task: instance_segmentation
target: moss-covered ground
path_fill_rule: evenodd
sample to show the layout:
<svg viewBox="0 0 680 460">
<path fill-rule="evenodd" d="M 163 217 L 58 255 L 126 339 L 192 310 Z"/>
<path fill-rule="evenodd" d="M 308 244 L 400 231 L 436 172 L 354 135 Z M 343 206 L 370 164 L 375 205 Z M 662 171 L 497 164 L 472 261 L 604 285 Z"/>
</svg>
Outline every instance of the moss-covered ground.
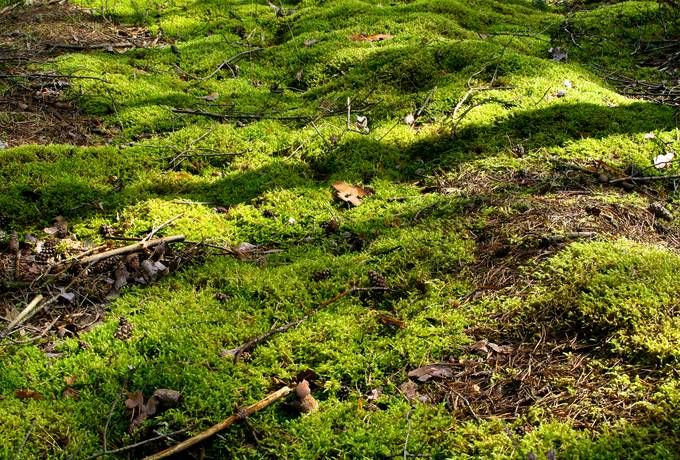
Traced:
<svg viewBox="0 0 680 460">
<path fill-rule="evenodd" d="M 182 428 L 194 435 L 278 387 L 306 375 L 321 408 L 301 417 L 279 403 L 188 453 L 188 458 L 610 458 L 680 458 L 680 265 L 678 220 L 660 221 L 647 208 L 651 201 L 662 201 L 672 212 L 678 195 L 671 180 L 625 189 L 582 170 L 659 172 L 649 166 L 662 149 L 680 148 L 674 109 L 621 95 L 603 79 L 603 68 L 651 79 L 656 71 L 640 65 L 633 51 L 641 40 L 656 40 L 678 24 L 654 1 L 590 2 L 577 10 L 529 0 L 307 0 L 283 2 L 283 16 L 261 0 L 78 0 L 101 21 L 144 27 L 163 38 L 153 48 L 72 51 L 27 66 L 28 70 L 101 79 L 73 79 L 67 95 L 87 116 L 99 117 L 106 128 L 86 146 L 15 144 L 0 130 L 10 148 L 0 150 L 0 211 L 20 234 L 45 227 L 57 215 L 65 216 L 78 239 L 101 242 L 100 227 L 106 223 L 124 237 L 138 237 L 174 216 L 182 215 L 161 231 L 218 246 L 258 245 L 279 250 L 250 260 L 214 255 L 147 288 L 130 288 L 107 306 L 104 320 L 86 333 L 49 335 L 36 342 L 0 341 L 0 458 L 80 458 L 128 444 Z M 151 393 L 159 387 L 182 391 L 181 405 L 152 418 L 132 434 L 123 401 L 125 391 Z M 475 387 L 437 379 L 417 385 L 420 397 L 409 397 L 408 371 L 435 362 L 472 363 L 487 374 L 467 374 Z M 305 323 L 273 337 L 237 363 L 221 354 L 274 327 L 309 315 Z M 371 269 L 382 274 L 391 290 L 382 295 L 347 295 L 324 307 L 324 303 L 350 286 L 368 286 Z M 375 192 L 352 209 L 334 198 L 333 182 L 370 186 Z M 470 345 L 483 339 L 517 350 L 535 350 L 515 362 L 478 354 Z M 351 98 L 352 126 L 359 115 L 368 117 L 368 134 L 347 130 L 347 98 Z M 122 316 L 132 324 L 132 337 L 126 342 L 113 337 Z M 119 456 L 136 458 L 169 444 L 164 440 Z M 565 63 L 550 59 L 557 45 L 570 54 Z M 44 399 L 17 398 L 20 388 L 37 391 Z M 225 115 L 225 119 L 186 113 L 186 109 Z M 187 156 L 173 169 L 168 161 L 180 152 Z M 383 314 L 403 322 L 403 327 L 386 325 Z M 413 127 L 402 120 L 423 108 Z M 16 81 L 0 80 L 0 92 L 9 91 Z M 313 274 L 328 269 L 329 277 L 316 281 Z M 370 41 L 373 34 L 389 34 L 386 40 Z"/>
</svg>

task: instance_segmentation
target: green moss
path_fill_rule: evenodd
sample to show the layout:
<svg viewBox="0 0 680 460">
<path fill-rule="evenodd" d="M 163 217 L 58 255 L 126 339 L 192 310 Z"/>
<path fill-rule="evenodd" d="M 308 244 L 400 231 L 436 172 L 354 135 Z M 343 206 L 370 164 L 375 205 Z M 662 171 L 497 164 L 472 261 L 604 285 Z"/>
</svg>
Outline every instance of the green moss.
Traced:
<svg viewBox="0 0 680 460">
<path fill-rule="evenodd" d="M 672 109 L 625 98 L 606 85 L 587 62 L 613 63 L 630 51 L 613 40 L 634 41 L 636 24 L 653 21 L 657 10 L 652 2 L 622 2 L 590 8 L 569 17 L 578 34 L 602 34 L 617 20 L 623 26 L 597 48 L 585 42 L 565 64 L 550 61 L 549 47 L 563 44 L 563 17 L 549 6 L 527 0 L 303 1 L 283 3 L 296 11 L 279 19 L 263 1 L 78 1 L 103 16 L 163 33 L 162 46 L 119 53 L 94 52 L 65 54 L 41 67 L 105 80 L 74 80 L 69 95 L 86 112 L 121 130 L 107 145 L 84 147 L 62 145 L 26 146 L 0 151 L 0 211 L 11 219 L 10 228 L 37 233 L 57 215 L 64 215 L 80 240 L 100 241 L 99 226 L 112 225 L 127 237 L 137 237 L 176 216 L 161 234 L 183 233 L 191 240 L 233 245 L 248 242 L 280 251 L 249 262 L 218 256 L 149 287 L 129 289 L 109 306 L 102 323 L 76 337 L 48 336 L 56 354 L 46 355 L 37 344 L 0 344 L 0 457 L 13 458 L 30 430 L 21 458 L 80 458 L 100 450 L 102 433 L 115 400 L 107 434 L 110 449 L 147 437 L 146 432 L 128 433 L 129 419 L 121 402 L 122 392 L 172 387 L 183 392 L 181 405 L 146 422 L 149 428 L 188 427 L 193 434 L 267 394 L 274 382 L 291 382 L 303 372 L 313 372 L 320 412 L 299 418 L 279 404 L 259 414 L 207 445 L 208 455 L 242 458 L 387 458 L 409 453 L 440 458 L 524 458 L 556 451 L 558 458 L 672 458 L 679 446 L 669 433 L 678 428 L 678 379 L 665 373 L 651 398 L 620 368 L 610 368 L 611 385 L 601 391 L 621 391 L 626 398 L 643 397 L 649 420 L 612 422 L 585 431 L 536 409 L 516 421 L 455 419 L 445 404 L 408 403 L 398 389 L 410 368 L 462 355 L 486 305 L 500 311 L 517 310 L 521 319 L 549 312 L 556 324 L 592 342 L 599 340 L 627 366 L 672 364 L 678 360 L 677 282 L 678 256 L 670 250 L 622 241 L 575 244 L 543 264 L 523 296 L 482 296 L 470 275 L 480 258 L 479 229 L 498 216 L 518 218 L 542 191 L 508 182 L 481 197 L 466 175 L 490 180 L 509 171 L 558 175 L 549 160 L 607 163 L 614 168 L 649 167 L 660 146 L 643 137 L 651 130 L 671 148 L 679 149 Z M 247 360 L 235 363 L 219 354 L 279 325 L 308 316 L 306 322 L 258 346 Z M 382 273 L 391 289 L 382 296 L 348 295 L 322 308 L 323 303 L 351 286 L 367 286 L 369 269 Z M 338 201 L 330 184 L 338 181 L 369 186 L 376 192 L 352 209 Z M 346 131 L 346 100 L 350 97 L 354 114 L 367 115 L 371 132 L 365 135 Z M 648 196 L 595 190 L 594 199 L 644 206 Z M 467 116 L 453 121 L 453 110 L 470 86 L 487 86 L 495 79 L 496 88 L 474 94 L 461 109 Z M 125 343 L 112 336 L 122 315 L 133 324 L 133 337 Z M 174 108 L 232 114 L 225 120 L 175 113 Z M 15 391 L 24 388 L 40 392 L 45 400 L 19 400 Z M 378 43 L 351 39 L 352 35 L 392 34 Z M 223 61 L 253 48 L 232 67 L 216 71 Z M 422 107 L 418 126 L 408 127 L 402 119 Z M 381 313 L 404 322 L 404 329 L 384 325 Z M 74 376 L 78 398 L 68 398 L 66 378 Z M 368 405 L 365 394 L 380 387 L 382 397 Z M 315 271 L 330 269 L 330 278 L 313 282 Z M 449 195 L 435 192 L 441 184 L 461 191 Z M 336 233 L 326 225 L 332 218 L 340 223 Z M 168 162 L 178 155 L 187 155 L 178 166 Z M 650 24 L 643 37 L 659 33 Z"/>
</svg>

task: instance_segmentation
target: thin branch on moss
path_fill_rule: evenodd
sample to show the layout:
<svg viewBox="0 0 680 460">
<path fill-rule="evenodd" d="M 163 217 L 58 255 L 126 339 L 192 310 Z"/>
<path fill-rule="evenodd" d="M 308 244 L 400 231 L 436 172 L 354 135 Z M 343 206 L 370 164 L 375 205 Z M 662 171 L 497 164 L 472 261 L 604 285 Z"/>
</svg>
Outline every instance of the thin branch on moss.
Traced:
<svg viewBox="0 0 680 460">
<path fill-rule="evenodd" d="M 94 454 L 86 458 L 85 460 L 93 460 L 105 455 L 111 455 L 120 453 L 128 451 L 145 445 L 168 437 L 184 433 L 189 429 L 185 428 L 170 433 L 161 435 L 119 448 L 107 451 L 102 451 Z"/>
<path fill-rule="evenodd" d="M 65 75 L 67 74 L 54 74 L 32 73 L 10 74 L 4 73 L 0 73 L 0 79 L 13 79 L 17 78 L 36 79 L 46 79 L 50 78 L 54 79 L 58 78 L 71 79 L 84 79 L 100 81 L 106 83 L 110 83 L 109 81 L 102 78 L 91 76 Z"/>
<path fill-rule="evenodd" d="M 268 395 L 261 400 L 247 407 L 238 409 L 236 413 L 219 423 L 214 425 L 208 429 L 176 445 L 150 456 L 144 458 L 144 460 L 159 460 L 176 454 L 186 450 L 190 447 L 204 441 L 222 431 L 237 422 L 241 421 L 259 411 L 267 407 L 278 400 L 286 396 L 293 391 L 293 387 L 285 386 Z"/>
<path fill-rule="evenodd" d="M 387 291 L 391 288 L 381 287 L 373 287 L 359 288 L 355 287 L 344 290 L 331 298 L 321 303 L 316 311 L 297 320 L 287 323 L 280 327 L 271 329 L 260 336 L 254 338 L 236 348 L 223 352 L 223 356 L 233 356 L 234 362 L 237 362 L 240 356 L 246 351 L 250 351 L 260 344 L 264 342 L 275 334 L 283 332 L 298 326 L 307 320 L 313 314 L 346 296 L 355 292 L 374 291 Z"/>
<path fill-rule="evenodd" d="M 310 117 L 304 116 L 282 116 L 253 113 L 228 113 L 224 114 L 199 110 L 184 108 L 173 108 L 172 113 L 195 115 L 224 120 L 252 119 L 255 120 L 269 119 L 274 120 L 305 120 Z"/>
</svg>

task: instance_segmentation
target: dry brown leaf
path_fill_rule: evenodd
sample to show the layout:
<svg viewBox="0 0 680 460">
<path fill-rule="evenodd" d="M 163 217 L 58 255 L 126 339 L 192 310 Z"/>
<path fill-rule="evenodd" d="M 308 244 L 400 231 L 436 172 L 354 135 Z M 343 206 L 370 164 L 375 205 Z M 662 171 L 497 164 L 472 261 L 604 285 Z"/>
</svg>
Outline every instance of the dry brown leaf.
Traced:
<svg viewBox="0 0 680 460">
<path fill-rule="evenodd" d="M 449 365 L 443 364 L 432 364 L 430 365 L 423 366 L 409 372 L 408 375 L 409 377 L 416 378 L 421 382 L 426 382 L 433 378 L 440 378 L 444 379 L 453 377 L 453 372 Z"/>
<path fill-rule="evenodd" d="M 390 34 L 375 34 L 371 35 L 359 34 L 355 34 L 350 36 L 351 41 L 356 41 L 375 42 L 387 40 L 393 38 L 394 36 Z"/>
<path fill-rule="evenodd" d="M 175 406 L 179 401 L 181 394 L 177 390 L 163 389 L 157 389 L 149 399 L 145 403 L 143 393 L 139 391 L 128 393 L 128 398 L 125 402 L 125 406 L 130 410 L 131 416 L 130 431 L 134 431 L 140 425 L 148 418 L 156 414 L 159 409 L 164 409 Z"/>
<path fill-rule="evenodd" d="M 407 382 L 402 383 L 399 387 L 400 390 L 406 399 L 410 402 L 418 399 L 419 395 L 417 389 L 418 391 L 418 385 L 414 382 L 410 380 L 405 381 Z"/>
<path fill-rule="evenodd" d="M 371 189 L 358 186 L 351 185 L 345 182 L 340 181 L 335 183 L 331 186 L 336 190 L 336 196 L 341 200 L 354 206 L 358 206 L 362 204 L 362 198 L 370 195 L 373 193 Z"/>
<path fill-rule="evenodd" d="M 15 396 L 20 399 L 30 399 L 39 400 L 44 399 L 43 395 L 38 392 L 34 390 L 28 389 L 19 389 L 15 391 Z"/>
<path fill-rule="evenodd" d="M 180 391 L 169 389 L 158 389 L 153 392 L 152 398 L 156 398 L 160 403 L 166 407 L 177 405 L 180 399 L 181 395 Z"/>
<path fill-rule="evenodd" d="M 68 388 L 67 386 L 63 392 L 63 397 L 69 399 L 77 399 L 79 396 L 79 391 L 69 386 Z"/>
<path fill-rule="evenodd" d="M 394 317 L 382 313 L 378 315 L 378 321 L 385 325 L 397 327 L 402 329 L 406 327 L 406 323 Z"/>
<path fill-rule="evenodd" d="M 77 379 L 78 378 L 74 375 L 70 376 L 68 376 L 64 377 L 64 382 L 69 386 L 73 386 L 75 383 Z"/>
</svg>

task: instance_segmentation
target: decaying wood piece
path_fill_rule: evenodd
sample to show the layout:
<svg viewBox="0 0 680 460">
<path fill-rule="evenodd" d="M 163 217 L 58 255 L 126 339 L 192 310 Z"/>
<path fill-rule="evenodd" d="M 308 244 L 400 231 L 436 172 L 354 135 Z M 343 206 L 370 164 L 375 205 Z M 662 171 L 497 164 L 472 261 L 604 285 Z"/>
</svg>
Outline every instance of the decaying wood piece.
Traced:
<svg viewBox="0 0 680 460">
<path fill-rule="evenodd" d="M 223 421 L 196 435 L 182 442 L 155 454 L 145 457 L 145 460 L 159 460 L 179 453 L 211 437 L 230 426 L 263 409 L 289 394 L 294 388 L 285 386 L 268 395 L 263 399 L 251 405 L 241 409 Z"/>
</svg>

